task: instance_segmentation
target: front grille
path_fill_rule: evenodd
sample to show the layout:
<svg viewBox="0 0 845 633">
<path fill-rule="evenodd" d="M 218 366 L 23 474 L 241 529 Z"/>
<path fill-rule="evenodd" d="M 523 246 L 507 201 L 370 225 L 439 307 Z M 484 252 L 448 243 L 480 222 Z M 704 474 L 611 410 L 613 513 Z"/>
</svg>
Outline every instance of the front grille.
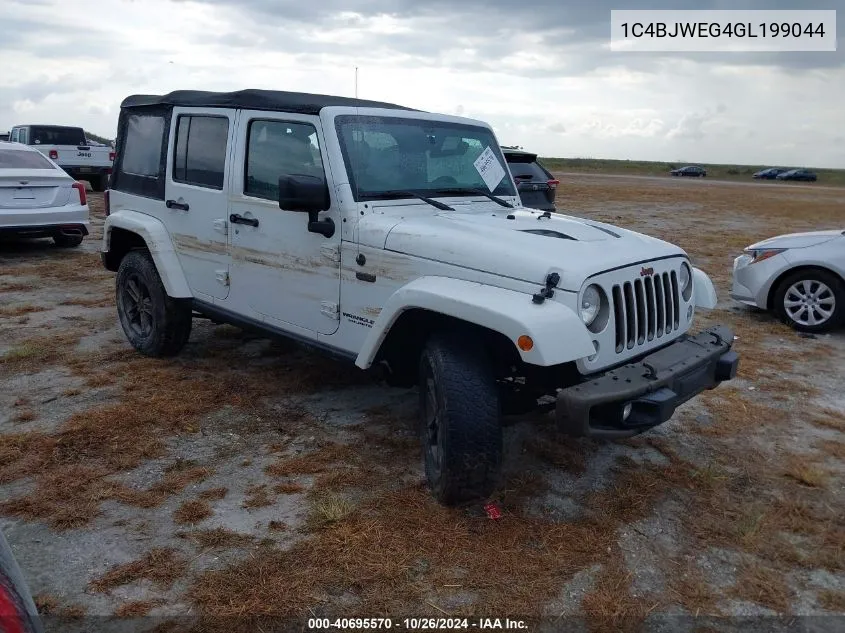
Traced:
<svg viewBox="0 0 845 633">
<path fill-rule="evenodd" d="M 612 296 L 615 324 L 616 352 L 621 353 L 627 349 L 664 337 L 679 327 L 679 293 L 677 275 L 675 271 L 659 273 L 612 286 Z"/>
</svg>

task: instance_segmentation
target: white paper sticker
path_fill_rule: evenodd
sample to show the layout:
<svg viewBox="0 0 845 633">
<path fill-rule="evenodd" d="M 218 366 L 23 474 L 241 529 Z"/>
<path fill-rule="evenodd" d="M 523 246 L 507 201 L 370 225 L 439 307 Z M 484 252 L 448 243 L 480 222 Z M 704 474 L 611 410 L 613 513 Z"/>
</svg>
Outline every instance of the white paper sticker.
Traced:
<svg viewBox="0 0 845 633">
<path fill-rule="evenodd" d="M 504 169 L 489 146 L 479 155 L 479 156 L 474 162 L 474 166 L 491 192 L 497 187 L 506 173 Z"/>
</svg>

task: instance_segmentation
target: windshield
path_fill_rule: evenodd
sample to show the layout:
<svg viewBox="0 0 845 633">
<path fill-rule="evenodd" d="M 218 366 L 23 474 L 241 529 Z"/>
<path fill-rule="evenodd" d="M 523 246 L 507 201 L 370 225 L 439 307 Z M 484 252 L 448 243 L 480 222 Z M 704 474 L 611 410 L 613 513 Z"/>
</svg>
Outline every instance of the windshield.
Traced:
<svg viewBox="0 0 845 633">
<path fill-rule="evenodd" d="M 405 118 L 346 115 L 337 117 L 336 125 L 349 180 L 356 200 L 371 199 L 387 192 L 410 191 L 430 196 L 473 195 L 469 193 L 443 193 L 445 189 L 479 189 L 497 196 L 513 196 L 517 195 L 499 146 L 490 130 L 479 126 Z M 486 150 L 486 155 L 476 166 L 476 162 Z"/>
</svg>

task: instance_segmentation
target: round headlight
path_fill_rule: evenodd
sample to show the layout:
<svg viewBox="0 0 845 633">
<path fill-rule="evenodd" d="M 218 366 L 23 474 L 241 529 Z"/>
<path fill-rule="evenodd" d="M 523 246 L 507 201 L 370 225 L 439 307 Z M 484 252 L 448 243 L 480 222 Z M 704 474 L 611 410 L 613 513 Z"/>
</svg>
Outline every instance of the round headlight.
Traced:
<svg viewBox="0 0 845 633">
<path fill-rule="evenodd" d="M 592 285 L 586 288 L 582 296 L 579 310 L 580 316 L 585 325 L 590 326 L 595 320 L 598 315 L 601 308 L 602 296 L 599 289 L 596 285 Z"/>
<path fill-rule="evenodd" d="M 681 293 L 685 301 L 688 301 L 691 295 L 692 283 L 692 275 L 690 267 L 686 263 L 682 263 L 680 270 L 679 279 Z"/>
</svg>

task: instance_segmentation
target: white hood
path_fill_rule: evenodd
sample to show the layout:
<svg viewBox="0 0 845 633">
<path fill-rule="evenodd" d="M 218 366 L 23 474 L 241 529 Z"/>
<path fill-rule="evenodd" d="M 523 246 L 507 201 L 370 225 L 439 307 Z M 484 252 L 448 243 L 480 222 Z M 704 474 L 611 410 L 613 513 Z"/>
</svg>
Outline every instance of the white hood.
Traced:
<svg viewBox="0 0 845 633">
<path fill-rule="evenodd" d="M 379 246 L 388 250 L 508 277 L 542 285 L 548 273 L 557 272 L 562 276 L 558 288 L 577 291 L 588 276 L 611 269 L 669 256 L 685 256 L 684 251 L 678 247 L 654 238 L 601 223 L 558 214 L 542 218 L 540 212 L 521 209 L 490 211 L 486 206 L 483 212 L 448 211 L 427 213 L 406 218 L 374 215 L 362 217 L 358 234 L 373 246 Z"/>
<path fill-rule="evenodd" d="M 772 248 L 770 249 L 787 248 L 803 248 L 817 245 L 843 235 L 845 231 L 839 230 L 827 230 L 820 231 L 786 234 L 770 238 L 749 246 L 748 249 L 754 250 Z"/>
</svg>

